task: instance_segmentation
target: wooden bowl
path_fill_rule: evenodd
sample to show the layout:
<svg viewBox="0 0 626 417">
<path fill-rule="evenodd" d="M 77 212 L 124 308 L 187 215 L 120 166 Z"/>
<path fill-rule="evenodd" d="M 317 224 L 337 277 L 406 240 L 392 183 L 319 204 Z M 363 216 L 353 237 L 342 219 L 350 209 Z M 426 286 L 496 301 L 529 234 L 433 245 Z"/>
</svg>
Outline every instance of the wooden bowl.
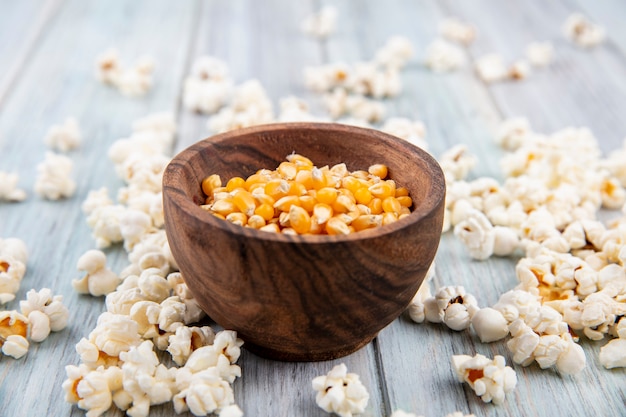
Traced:
<svg viewBox="0 0 626 417">
<path fill-rule="evenodd" d="M 378 332 L 403 312 L 420 286 L 437 250 L 442 227 L 445 190 L 444 176 L 438 164 L 429 154 L 405 141 L 378 131 L 331 123 L 281 123 L 242 129 L 214 136 L 197 143 L 178 154 L 166 168 L 163 181 L 165 226 L 172 253 L 187 284 L 201 306 L 212 319 L 224 328 L 236 330 L 248 349 L 261 356 L 285 361 L 312 361 L 333 359 L 352 353 L 372 340 Z M 349 170 L 366 169 L 375 162 L 388 165 L 390 178 L 408 189 L 414 203 L 411 214 L 395 223 L 342 236 L 277 234 L 239 226 L 215 217 L 198 206 L 205 201 L 200 182 L 208 175 L 218 173 L 224 181 L 234 176 L 246 177 L 262 168 L 275 169 L 292 151 L 308 157 L 319 167 L 345 162 Z"/>
</svg>

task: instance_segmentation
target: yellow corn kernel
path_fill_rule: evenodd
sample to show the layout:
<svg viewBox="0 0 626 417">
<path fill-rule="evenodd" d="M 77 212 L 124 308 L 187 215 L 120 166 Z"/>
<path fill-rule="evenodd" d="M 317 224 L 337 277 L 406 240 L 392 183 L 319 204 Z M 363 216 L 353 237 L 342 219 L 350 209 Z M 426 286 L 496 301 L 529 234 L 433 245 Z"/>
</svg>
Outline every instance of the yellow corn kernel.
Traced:
<svg viewBox="0 0 626 417">
<path fill-rule="evenodd" d="M 395 183 L 391 179 L 386 181 L 381 181 L 373 185 L 368 188 L 371 193 L 376 197 L 383 199 L 387 197 L 391 197 L 395 196 Z"/>
<path fill-rule="evenodd" d="M 385 179 L 387 177 L 388 173 L 388 169 L 386 165 L 382 164 L 374 164 L 369 167 L 368 170 L 369 173 L 378 177 L 381 179 Z"/>
<path fill-rule="evenodd" d="M 248 218 L 247 225 L 252 228 L 257 229 L 261 228 L 267 224 L 265 219 L 261 216 L 257 214 L 254 214 Z"/>
<path fill-rule="evenodd" d="M 382 205 L 382 201 L 381 199 L 376 197 L 372 199 L 368 205 L 367 205 L 371 211 L 372 214 L 380 214 L 383 212 Z"/>
<path fill-rule="evenodd" d="M 312 188 L 316 190 L 318 190 L 327 186 L 327 180 L 326 176 L 322 170 L 316 167 L 311 170 L 311 174 Z"/>
<path fill-rule="evenodd" d="M 350 211 L 356 210 L 356 204 L 346 195 L 341 194 L 337 197 L 335 201 L 331 205 L 335 213 L 346 213 Z"/>
<path fill-rule="evenodd" d="M 345 163 L 340 163 L 335 165 L 330 168 L 330 172 L 339 177 L 339 178 L 343 178 L 344 176 L 348 175 L 349 172 Z"/>
<path fill-rule="evenodd" d="M 346 235 L 350 233 L 350 229 L 348 225 L 340 219 L 336 217 L 333 217 L 326 222 L 325 230 L 327 234 L 332 235 Z"/>
<path fill-rule="evenodd" d="M 284 228 L 281 231 L 282 234 L 293 235 L 298 235 L 298 232 L 292 228 L 288 227 Z"/>
<path fill-rule="evenodd" d="M 265 203 L 263 203 L 256 207 L 256 208 L 254 212 L 255 215 L 259 215 L 261 217 L 267 222 L 274 218 L 275 212 L 275 210 L 273 206 L 273 202 L 272 204 Z"/>
<path fill-rule="evenodd" d="M 371 210 L 367 205 L 363 204 L 357 204 L 356 206 L 361 215 L 367 215 L 372 214 L 371 211 Z"/>
<path fill-rule="evenodd" d="M 402 215 L 407 215 L 411 214 L 411 212 L 410 208 L 402 206 L 400 211 L 399 214 Z"/>
<path fill-rule="evenodd" d="M 383 215 L 375 215 L 369 214 L 371 215 L 362 215 L 355 219 L 351 224 L 352 227 L 354 227 L 355 231 L 358 231 L 370 228 L 378 227 L 382 225 Z"/>
<path fill-rule="evenodd" d="M 346 224 L 349 225 L 351 224 L 355 217 L 354 217 L 347 213 L 338 213 L 332 218 L 336 218 L 340 220 Z"/>
<path fill-rule="evenodd" d="M 312 213 L 314 208 L 317 203 L 317 200 L 313 197 L 309 195 L 303 195 L 299 197 L 300 205 L 303 208 L 309 213 Z"/>
<path fill-rule="evenodd" d="M 226 216 L 226 220 L 234 224 L 242 226 L 246 225 L 248 221 L 248 216 L 245 214 L 241 212 L 234 212 L 232 213 L 231 213 Z"/>
<path fill-rule="evenodd" d="M 220 214 L 225 217 L 225 216 L 238 210 L 232 199 L 221 199 L 223 200 L 218 200 L 213 203 L 211 207 L 211 210 L 216 213 Z"/>
<path fill-rule="evenodd" d="M 309 231 L 310 234 L 322 234 L 324 231 L 324 227 L 326 227 L 322 224 L 326 222 L 319 223 L 319 218 L 318 220 L 314 214 L 312 217 L 311 215 L 311 227 Z"/>
<path fill-rule="evenodd" d="M 408 196 L 410 195 L 409 190 L 405 187 L 398 187 L 397 189 L 396 187 L 395 197 Z"/>
<path fill-rule="evenodd" d="M 295 178 L 295 182 L 296 182 L 303 185 L 307 190 L 312 189 L 314 188 L 313 183 L 312 174 L 312 170 L 304 170 L 304 169 L 298 171 Z"/>
<path fill-rule="evenodd" d="M 353 193 L 349 190 L 345 188 L 339 188 L 338 191 L 338 196 L 342 195 L 347 197 L 354 203 L 356 203 L 356 199 L 354 197 Z"/>
<path fill-rule="evenodd" d="M 287 212 L 289 211 L 291 206 L 294 205 L 298 205 L 300 204 L 299 199 L 297 196 L 285 196 L 276 201 L 275 205 L 274 203 L 274 208 L 279 210 L 282 211 Z"/>
<path fill-rule="evenodd" d="M 220 176 L 217 174 L 213 174 L 208 176 L 203 180 L 201 184 L 203 192 L 208 196 L 212 195 L 214 189 L 222 186 L 222 182 Z"/>
<path fill-rule="evenodd" d="M 221 214 L 215 212 L 211 212 L 212 215 L 222 220 L 226 220 L 226 217 Z"/>
<path fill-rule="evenodd" d="M 321 224 L 326 223 L 333 215 L 333 210 L 331 206 L 327 204 L 323 203 L 317 203 L 314 207 L 313 211 L 313 215 L 318 223 Z"/>
<path fill-rule="evenodd" d="M 265 183 L 253 183 L 245 187 L 250 193 L 259 192 L 265 193 L 264 188 L 265 190 Z"/>
<path fill-rule="evenodd" d="M 407 196 L 396 196 L 396 198 L 400 203 L 403 207 L 405 207 L 410 208 L 412 205 L 412 201 L 411 197 Z"/>
<path fill-rule="evenodd" d="M 325 187 L 317 190 L 316 197 L 318 202 L 326 204 L 332 204 L 337 198 L 338 194 L 338 190 L 334 188 L 330 187 Z"/>
<path fill-rule="evenodd" d="M 350 211 L 346 213 L 352 220 L 352 221 L 356 219 L 362 215 L 358 208 L 355 205 L 353 210 Z"/>
<path fill-rule="evenodd" d="M 210 205 L 214 201 L 213 197 L 206 197 L 205 200 L 205 205 Z"/>
<path fill-rule="evenodd" d="M 264 184 L 268 182 L 269 180 L 267 175 L 264 175 L 260 173 L 256 173 L 251 175 L 245 180 L 244 188 L 245 188 L 250 191 L 251 191 L 251 187 L 255 184 Z"/>
<path fill-rule="evenodd" d="M 367 179 L 368 177 L 369 176 L 367 171 L 359 170 L 355 171 L 354 171 L 350 174 L 354 177 L 358 179 Z"/>
<path fill-rule="evenodd" d="M 356 177 L 352 176 L 348 175 L 350 176 L 343 177 L 341 181 L 342 187 L 348 190 L 352 193 L 354 194 L 357 190 L 363 187 L 362 183 Z"/>
<path fill-rule="evenodd" d="M 394 197 L 386 197 L 382 202 L 382 207 L 384 212 L 388 212 L 392 213 L 399 214 L 402 208 L 402 206 L 398 200 Z"/>
<path fill-rule="evenodd" d="M 404 214 L 400 214 L 398 217 L 398 220 L 400 220 L 407 217 L 408 216 L 410 215 L 407 213 L 402 213 Z"/>
<path fill-rule="evenodd" d="M 370 203 L 373 198 L 373 196 L 369 189 L 365 187 L 361 187 L 353 193 L 356 201 L 357 203 L 366 205 Z"/>
<path fill-rule="evenodd" d="M 287 195 L 290 187 L 288 182 L 283 179 L 274 179 L 267 182 L 265 186 L 265 194 L 270 195 L 275 201 Z"/>
<path fill-rule="evenodd" d="M 275 223 L 270 223 L 263 226 L 258 229 L 258 230 L 266 232 L 280 233 L 280 229 L 279 226 Z"/>
<path fill-rule="evenodd" d="M 313 167 L 313 162 L 308 158 L 300 154 L 294 153 L 292 153 L 286 157 L 287 161 L 288 161 L 294 164 L 298 167 Z"/>
<path fill-rule="evenodd" d="M 256 207 L 255 199 L 249 192 L 241 188 L 234 191 L 232 200 L 239 210 L 240 211 L 248 216 L 250 216 L 254 214 Z"/>
<path fill-rule="evenodd" d="M 295 205 L 291 205 L 289 212 L 289 219 L 290 227 L 294 229 L 297 233 L 302 234 L 308 233 L 311 227 L 311 219 L 309 215 L 305 209 Z"/>
<path fill-rule="evenodd" d="M 281 228 L 290 227 L 290 223 L 289 212 L 280 212 L 279 216 L 278 217 L 278 224 L 279 224 Z"/>
<path fill-rule="evenodd" d="M 274 203 L 275 203 L 275 199 L 264 193 L 264 191 L 260 190 L 255 190 L 255 192 L 250 192 L 257 203 L 257 205 L 264 204 L 268 204 L 273 207 Z"/>
<path fill-rule="evenodd" d="M 291 181 L 289 185 L 290 185 L 289 188 L 288 195 L 302 196 L 306 194 L 307 192 L 306 186 L 302 184 L 295 181 Z"/>
<path fill-rule="evenodd" d="M 291 180 L 295 179 L 297 172 L 297 168 L 295 164 L 290 162 L 283 162 L 281 163 L 280 163 L 277 169 L 282 178 L 287 180 Z"/>
<path fill-rule="evenodd" d="M 231 177 L 233 178 L 229 179 L 226 185 L 227 192 L 231 192 L 238 188 L 244 188 L 245 184 L 245 180 L 243 178 L 239 177 Z"/>
<path fill-rule="evenodd" d="M 212 204 L 203 204 L 205 205 L 200 205 L 200 208 L 206 211 L 211 211 L 211 208 Z"/>
<path fill-rule="evenodd" d="M 386 212 L 381 216 L 383 216 L 382 221 L 382 225 L 387 225 L 394 222 L 398 220 L 398 215 L 395 213 L 390 212 Z"/>
</svg>

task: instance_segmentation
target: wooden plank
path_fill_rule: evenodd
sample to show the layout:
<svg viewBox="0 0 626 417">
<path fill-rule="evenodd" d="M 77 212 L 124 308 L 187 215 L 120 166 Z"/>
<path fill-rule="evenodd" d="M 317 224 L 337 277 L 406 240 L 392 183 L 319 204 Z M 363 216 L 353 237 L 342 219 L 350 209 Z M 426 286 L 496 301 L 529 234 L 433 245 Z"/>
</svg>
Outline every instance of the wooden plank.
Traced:
<svg viewBox="0 0 626 417">
<path fill-rule="evenodd" d="M 28 289 L 46 287 L 62 295 L 72 315 L 68 329 L 52 335 L 41 344 L 33 343 L 27 356 L 19 361 L 4 357 L 0 378 L 1 415 L 14 416 L 85 414 L 64 401 L 60 386 L 65 377 L 64 365 L 79 363 L 73 346 L 94 327 L 97 317 L 104 309 L 103 300 L 75 294 L 70 280 L 80 277 L 75 267 L 78 256 L 95 246 L 80 208 L 81 203 L 91 189 L 107 186 L 113 194 L 122 183 L 116 176 L 106 153 L 112 141 L 130 134 L 132 120 L 154 111 L 175 110 L 187 49 L 194 34 L 188 29 L 196 17 L 197 1 L 176 5 L 166 1 L 108 2 L 72 0 L 63 5 L 18 77 L 0 118 L 0 153 L 6 156 L 0 163 L 0 169 L 20 172 L 20 185 L 30 193 L 28 200 L 18 204 L 0 204 L 0 237 L 14 236 L 25 240 L 30 252 L 28 270 L 16 299 L 23 299 Z M 71 153 L 77 185 L 76 195 L 67 200 L 55 202 L 44 201 L 32 193 L 36 172 L 35 167 L 44 157 L 43 137 L 48 127 L 61 122 L 71 114 L 78 119 L 84 138 L 81 148 Z M 95 56 L 111 46 L 116 46 L 127 63 L 141 54 L 151 54 L 157 63 L 154 89 L 144 98 L 130 99 L 96 81 L 93 74 Z M 120 248 L 108 249 L 110 267 L 117 272 L 127 264 L 125 252 Z M 172 415 L 171 408 L 161 407 L 151 415 Z M 4 307 L 19 308 L 16 301 Z M 119 411 L 109 415 L 124 415 Z"/>
<path fill-rule="evenodd" d="M 2 0 L 0 4 L 1 13 L 0 18 L 0 64 L 0 110 L 4 100 L 9 93 L 12 86 L 28 58 L 46 30 L 50 22 L 60 6 L 61 0 L 40 0 L 21 2 Z"/>
</svg>

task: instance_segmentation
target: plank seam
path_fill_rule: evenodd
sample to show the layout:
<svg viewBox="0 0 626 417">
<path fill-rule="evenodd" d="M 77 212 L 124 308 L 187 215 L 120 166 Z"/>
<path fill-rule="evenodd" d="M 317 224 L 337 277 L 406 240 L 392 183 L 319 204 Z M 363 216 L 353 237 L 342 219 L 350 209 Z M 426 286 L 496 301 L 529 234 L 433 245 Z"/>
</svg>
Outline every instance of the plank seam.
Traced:
<svg viewBox="0 0 626 417">
<path fill-rule="evenodd" d="M 383 416 L 389 416 L 392 414 L 391 403 L 389 394 L 389 390 L 387 386 L 387 382 L 385 376 L 384 364 L 382 358 L 382 353 L 380 349 L 378 341 L 378 337 L 373 339 L 372 344 L 378 380 L 378 388 L 380 392 L 381 400 L 381 407 L 383 412 Z"/>
</svg>

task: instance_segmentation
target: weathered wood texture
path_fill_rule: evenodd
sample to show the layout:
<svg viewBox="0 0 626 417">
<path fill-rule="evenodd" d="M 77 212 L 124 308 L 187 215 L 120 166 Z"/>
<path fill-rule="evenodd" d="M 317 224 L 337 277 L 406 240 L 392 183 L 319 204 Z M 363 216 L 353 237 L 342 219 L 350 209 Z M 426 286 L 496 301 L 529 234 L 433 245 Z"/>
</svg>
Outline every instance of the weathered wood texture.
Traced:
<svg viewBox="0 0 626 417">
<path fill-rule="evenodd" d="M 97 316 L 104 310 L 103 300 L 76 295 L 69 282 L 78 275 L 74 265 L 82 252 L 95 247 L 79 206 L 89 190 L 105 186 L 114 192 L 121 185 L 105 152 L 112 141 L 129 134 L 131 121 L 154 111 L 176 111 L 180 127 L 175 152 L 208 135 L 205 116 L 190 114 L 180 106 L 182 81 L 195 58 L 206 53 L 226 60 L 237 83 L 258 77 L 274 101 L 291 94 L 307 98 L 317 110 L 321 101 L 303 87 L 301 68 L 326 62 L 366 60 L 392 35 L 406 35 L 414 44 L 416 55 L 403 72 L 404 90 L 398 98 L 387 101 L 388 114 L 423 119 L 428 129 L 429 150 L 436 156 L 454 144 L 463 143 L 481 160 L 472 176 L 500 176 L 498 161 L 500 154 L 491 137 L 498 120 L 525 114 L 536 130 L 548 133 L 569 125 L 591 127 L 605 152 L 617 147 L 626 133 L 626 7 L 618 0 L 596 2 L 580 0 L 532 1 L 358 1 L 256 2 L 251 0 L 170 2 L 160 1 L 0 0 L 0 170 L 20 173 L 20 185 L 29 191 L 29 200 L 18 204 L 0 203 L 0 237 L 16 236 L 26 241 L 31 255 L 18 300 L 31 288 L 49 287 L 63 296 L 73 316 L 69 327 L 40 344 L 33 343 L 27 356 L 20 360 L 0 356 L 0 416 L 81 415 L 85 413 L 63 401 L 64 365 L 79 362 L 73 346 L 94 327 Z M 382 331 L 372 343 L 348 357 L 329 362 L 287 363 L 264 360 L 244 350 L 240 363 L 244 375 L 235 382 L 235 397 L 247 416 L 327 416 L 316 406 L 310 383 L 312 378 L 328 371 L 334 364 L 345 362 L 350 370 L 359 374 L 372 395 L 365 416 L 388 416 L 396 407 L 429 417 L 439 417 L 456 410 L 481 416 L 626 416 L 625 371 L 603 369 L 597 359 L 601 343 L 583 343 L 589 364 L 582 373 L 571 378 L 533 365 L 527 368 L 516 367 L 519 385 L 502 406 L 482 403 L 467 386 L 457 383 L 450 365 L 450 355 L 460 353 L 504 354 L 510 364 L 511 357 L 503 343 L 481 344 L 471 332 L 453 332 L 439 325 L 415 325 L 404 315 Z M 470 65 L 452 74 L 432 74 L 422 64 L 427 45 L 437 37 L 437 23 L 445 16 L 457 16 L 476 24 L 480 36 L 467 52 L 468 61 L 488 52 L 498 52 L 508 59 L 520 58 L 528 41 L 552 40 L 556 50 L 554 63 L 521 82 L 486 85 L 477 79 Z M 42 139 L 48 127 L 71 115 L 77 117 L 85 136 L 82 148 L 69 154 L 74 162 L 78 191 L 72 199 L 56 202 L 43 201 L 32 193 L 36 164 L 43 160 L 45 149 Z M 471 261 L 461 245 L 450 235 L 445 235 L 437 256 L 436 285 L 463 284 L 483 306 L 493 304 L 501 293 L 515 286 L 514 259 L 493 259 L 483 262 Z M 127 63 L 143 53 L 152 55 L 157 63 L 155 88 L 145 97 L 132 100 L 96 82 L 93 75 L 94 58 L 111 45 L 117 47 Z M 608 29 L 608 43 L 587 52 L 572 45 L 561 35 L 561 25 L 569 13 L 581 10 Z M 300 20 L 323 4 L 336 4 L 339 9 L 339 31 L 326 41 L 317 42 L 299 33 Z M 127 262 L 122 248 L 108 249 L 110 267 L 118 272 Z M 173 415 L 172 406 L 157 406 L 150 411 L 153 416 Z M 17 308 L 16 301 L 4 307 Z"/>
</svg>

